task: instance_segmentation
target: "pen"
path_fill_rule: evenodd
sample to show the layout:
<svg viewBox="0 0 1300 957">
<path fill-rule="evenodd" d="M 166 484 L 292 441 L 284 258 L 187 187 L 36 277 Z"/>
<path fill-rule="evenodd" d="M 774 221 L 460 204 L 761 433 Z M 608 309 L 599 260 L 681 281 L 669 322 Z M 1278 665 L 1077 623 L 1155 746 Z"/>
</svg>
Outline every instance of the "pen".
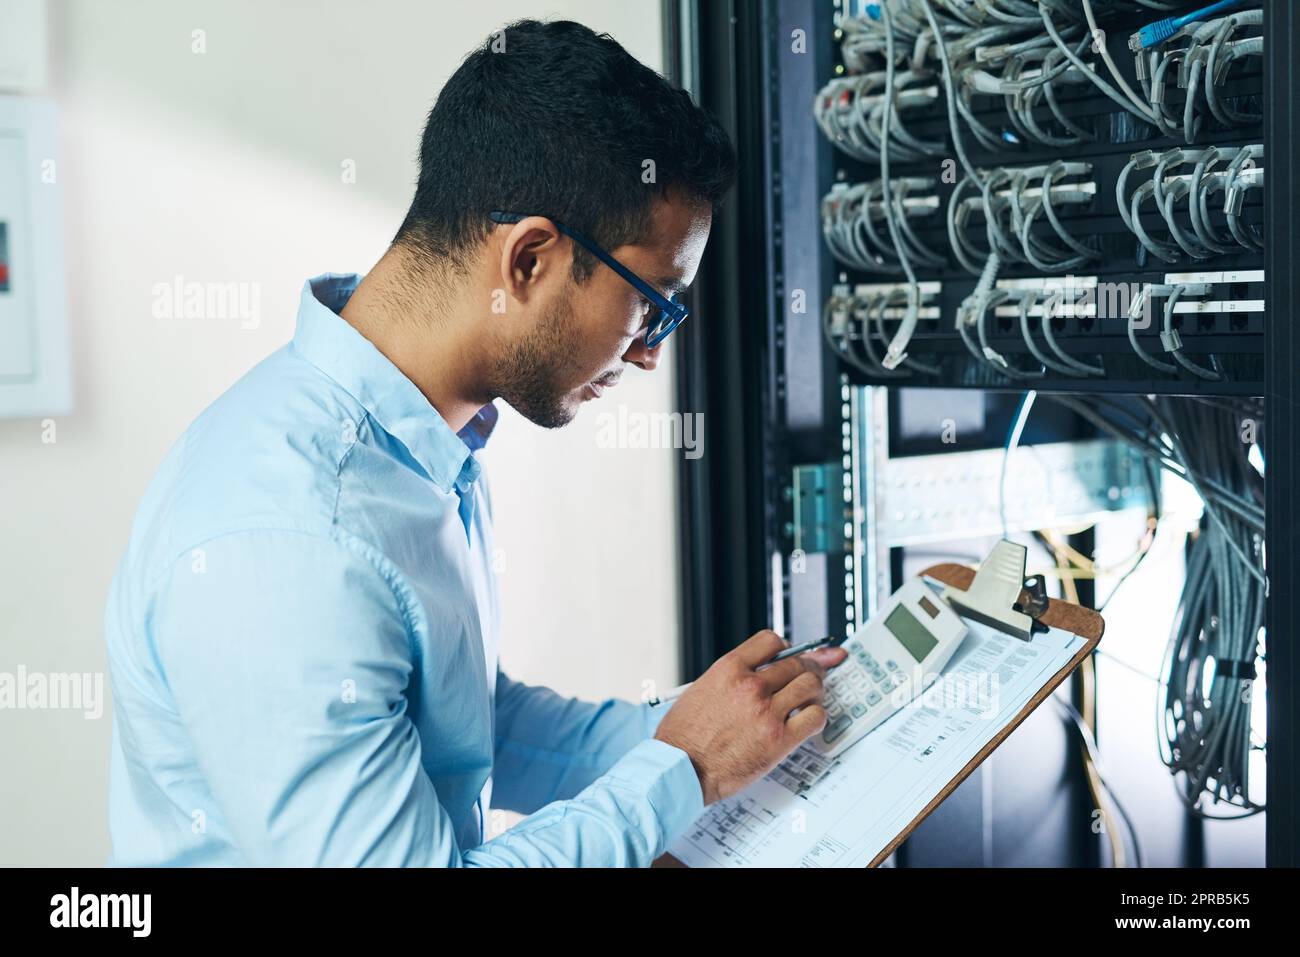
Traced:
<svg viewBox="0 0 1300 957">
<path fill-rule="evenodd" d="M 758 670 L 785 659 L 836 643 L 837 639 L 828 636 L 785 649 L 776 655 L 769 661 L 760 666 Z M 672 702 L 689 688 L 693 682 L 689 682 L 673 689 L 664 696 L 650 699 L 647 703 L 652 707 L 657 707 Z"/>
<path fill-rule="evenodd" d="M 773 663 L 835 643 L 836 639 L 829 636 L 824 638 L 804 643 L 800 645 L 790 647 L 774 656 L 768 664 Z"/>
</svg>

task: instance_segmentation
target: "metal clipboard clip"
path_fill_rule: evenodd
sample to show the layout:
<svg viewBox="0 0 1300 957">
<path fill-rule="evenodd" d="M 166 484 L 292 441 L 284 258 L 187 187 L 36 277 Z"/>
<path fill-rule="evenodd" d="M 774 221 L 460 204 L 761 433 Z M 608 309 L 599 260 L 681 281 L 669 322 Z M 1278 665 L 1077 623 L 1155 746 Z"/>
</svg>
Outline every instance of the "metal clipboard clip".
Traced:
<svg viewBox="0 0 1300 957">
<path fill-rule="evenodd" d="M 997 543 L 981 565 L 968 589 L 946 586 L 942 596 L 958 613 L 1022 640 L 1029 640 L 1033 633 L 1047 630 L 1046 626 L 1037 621 L 1047 610 L 1048 600 L 1043 580 L 1040 576 L 1025 580 L 1027 547 L 1003 539 Z M 1029 591 L 1029 599 L 1022 605 L 1019 600 L 1022 589 Z"/>
</svg>

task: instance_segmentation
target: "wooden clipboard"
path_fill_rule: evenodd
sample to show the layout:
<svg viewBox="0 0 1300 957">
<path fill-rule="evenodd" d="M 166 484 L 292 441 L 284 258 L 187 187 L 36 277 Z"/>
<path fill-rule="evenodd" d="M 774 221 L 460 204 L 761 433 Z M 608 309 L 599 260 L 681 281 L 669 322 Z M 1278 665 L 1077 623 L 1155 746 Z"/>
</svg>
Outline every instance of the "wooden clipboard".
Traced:
<svg viewBox="0 0 1300 957">
<path fill-rule="evenodd" d="M 1084 639 L 1086 643 L 1026 704 L 956 775 L 886 847 L 867 866 L 874 868 L 888 858 L 922 821 L 932 813 L 1082 662 L 1096 650 L 1104 631 L 1104 621 L 1099 612 L 1057 599 L 1049 599 L 1047 609 L 1037 620 L 1048 627 L 1064 630 Z M 921 575 L 961 589 L 968 589 L 975 577 L 976 569 L 954 563 L 940 563 L 925 569 Z M 653 867 L 687 867 L 681 861 L 669 854 L 664 854 L 654 862 Z M 1023 590 L 1019 599 L 1024 605 L 1029 595 Z"/>
</svg>

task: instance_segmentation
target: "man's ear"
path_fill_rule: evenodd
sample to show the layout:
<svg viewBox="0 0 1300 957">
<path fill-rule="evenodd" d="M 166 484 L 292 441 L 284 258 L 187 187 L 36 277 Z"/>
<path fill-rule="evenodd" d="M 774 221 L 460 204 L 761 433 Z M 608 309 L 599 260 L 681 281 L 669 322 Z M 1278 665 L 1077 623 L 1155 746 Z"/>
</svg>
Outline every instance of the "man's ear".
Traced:
<svg viewBox="0 0 1300 957">
<path fill-rule="evenodd" d="M 504 288 L 511 297 L 525 303 L 538 285 L 553 275 L 559 275 L 567 265 L 568 255 L 562 235 L 551 220 L 540 216 L 532 216 L 510 226 L 502 243 L 500 265 L 500 277 Z"/>
</svg>

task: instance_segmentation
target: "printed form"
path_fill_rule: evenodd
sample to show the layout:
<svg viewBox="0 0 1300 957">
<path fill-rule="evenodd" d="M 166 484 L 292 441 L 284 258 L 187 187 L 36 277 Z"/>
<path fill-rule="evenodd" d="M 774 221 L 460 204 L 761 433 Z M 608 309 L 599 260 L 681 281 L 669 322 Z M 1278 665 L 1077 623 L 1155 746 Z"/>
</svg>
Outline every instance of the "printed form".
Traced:
<svg viewBox="0 0 1300 957">
<path fill-rule="evenodd" d="M 1087 643 L 1083 638 L 1055 628 L 1026 642 L 972 621 L 967 621 L 970 632 L 932 688 L 849 748 L 830 759 L 806 743 L 746 791 L 711 806 L 695 824 L 669 847 L 669 853 L 691 867 L 866 867 Z"/>
</svg>

